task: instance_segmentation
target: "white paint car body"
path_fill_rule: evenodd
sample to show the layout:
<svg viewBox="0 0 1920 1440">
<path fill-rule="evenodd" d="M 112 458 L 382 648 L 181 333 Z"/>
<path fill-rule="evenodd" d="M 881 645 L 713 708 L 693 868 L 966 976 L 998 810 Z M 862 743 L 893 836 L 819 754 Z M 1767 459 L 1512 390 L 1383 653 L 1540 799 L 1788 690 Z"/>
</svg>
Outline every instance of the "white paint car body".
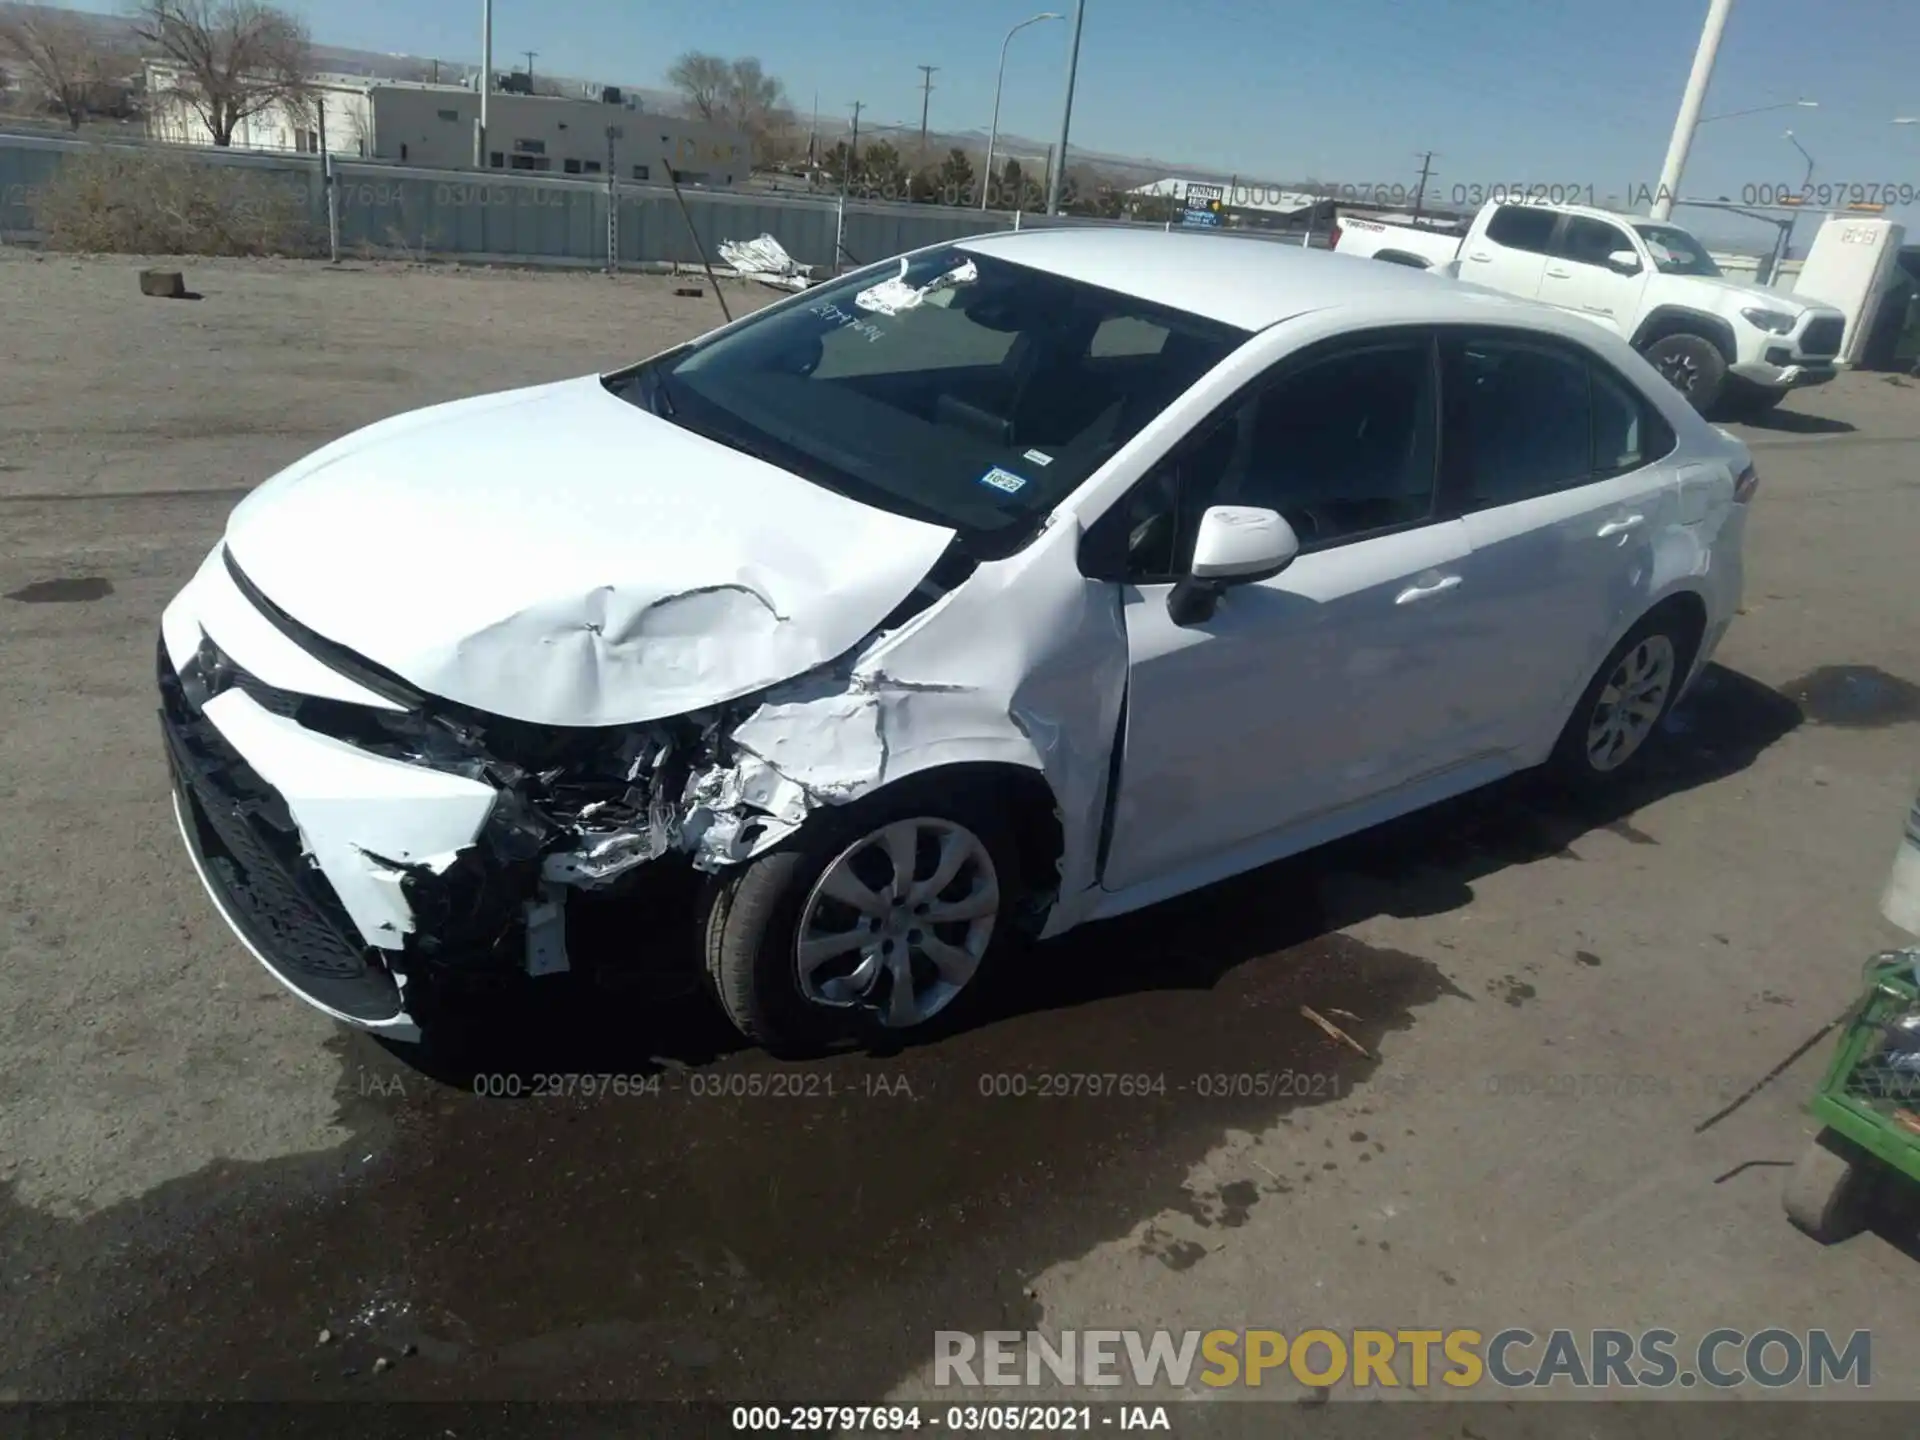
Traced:
<svg viewBox="0 0 1920 1440">
<path fill-rule="evenodd" d="M 1723 277 L 1702 243 L 1674 224 L 1572 204 L 1549 204 L 1516 199 L 1487 201 L 1463 233 L 1357 217 L 1340 220 L 1337 252 L 1436 270 L 1499 292 L 1560 307 L 1624 336 L 1685 391 L 1690 373 L 1654 347 L 1677 335 L 1697 336 L 1714 348 L 1720 366 L 1755 399 L 1775 403 L 1791 390 L 1827 383 L 1835 374 L 1847 317 L 1834 306 Z M 1694 396 L 1699 408 L 1709 411 L 1723 399 L 1723 380 Z"/>
<path fill-rule="evenodd" d="M 956 530 L 859 501 L 681 427 L 590 376 L 406 413 L 339 440 L 266 482 L 235 509 L 222 543 L 163 614 L 160 672 L 182 830 L 209 894 L 254 955 L 303 998 L 350 1024 L 414 1039 L 423 947 L 443 946 L 440 888 L 499 920 L 485 964 L 536 976 L 568 966 L 562 917 L 572 891 L 675 862 L 727 876 L 791 845 L 833 811 L 875 804 L 903 784 L 1007 785 L 1008 804 L 1043 804 L 1057 839 L 1031 928 L 1047 936 L 1196 888 L 1543 762 L 1604 657 L 1650 610 L 1681 603 L 1700 631 L 1675 692 L 1705 665 L 1739 604 L 1748 454 L 1702 420 L 1621 340 L 1576 317 L 1408 272 L 1253 240 L 1068 229 L 990 236 L 914 253 L 1045 274 L 1246 333 L 1045 511 L 1019 545 L 941 576 Z M 1673 448 L 1629 469 L 1509 504 L 1450 510 L 1387 531 L 1304 548 L 1277 573 L 1220 590 L 1201 622 L 1175 623 L 1174 581 L 1090 577 L 1083 557 L 1100 521 L 1252 382 L 1328 345 L 1465 345 L 1468 334 L 1548 346 L 1609 368 L 1636 396 L 1636 435 L 1668 429 Z M 634 782 L 622 823 L 551 820 L 533 761 L 498 763 L 509 738 L 527 756 L 564 743 L 596 746 L 597 781 Z M 812 305 L 874 332 L 918 304 L 893 261 L 838 290 L 808 291 L 696 341 L 692 352 Z M 1289 525 L 1210 493 L 1206 543 L 1258 552 Z"/>
</svg>

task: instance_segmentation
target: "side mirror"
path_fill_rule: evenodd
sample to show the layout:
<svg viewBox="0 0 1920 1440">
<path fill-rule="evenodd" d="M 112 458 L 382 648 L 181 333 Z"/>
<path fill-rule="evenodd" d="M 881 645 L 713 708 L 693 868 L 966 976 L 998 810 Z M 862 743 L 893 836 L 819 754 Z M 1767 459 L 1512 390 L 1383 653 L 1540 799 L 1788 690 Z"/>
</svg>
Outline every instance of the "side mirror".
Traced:
<svg viewBox="0 0 1920 1440">
<path fill-rule="evenodd" d="M 1176 584 L 1168 599 L 1169 614 L 1176 625 L 1189 626 L 1211 618 L 1221 594 L 1231 586 L 1262 581 L 1282 572 L 1299 553 L 1299 541 L 1290 524 L 1274 510 L 1241 506 L 1214 506 L 1205 511 L 1200 521 L 1188 574 Z"/>
<path fill-rule="evenodd" d="M 1642 267 L 1638 255 L 1630 249 L 1622 249 L 1609 253 L 1606 262 L 1609 268 L 1622 275 L 1633 275 L 1639 273 Z"/>
</svg>

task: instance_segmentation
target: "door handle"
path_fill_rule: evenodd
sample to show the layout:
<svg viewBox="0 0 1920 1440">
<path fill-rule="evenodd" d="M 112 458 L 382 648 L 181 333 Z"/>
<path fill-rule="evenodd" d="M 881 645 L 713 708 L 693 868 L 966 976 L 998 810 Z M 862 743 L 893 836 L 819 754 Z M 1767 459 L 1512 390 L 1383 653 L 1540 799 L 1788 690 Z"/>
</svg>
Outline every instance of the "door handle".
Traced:
<svg viewBox="0 0 1920 1440">
<path fill-rule="evenodd" d="M 1485 263 L 1492 259 L 1491 255 L 1485 252 L 1471 252 L 1467 258 L 1473 261 Z"/>
<path fill-rule="evenodd" d="M 1640 514 L 1633 514 L 1622 518 L 1610 521 L 1602 525 L 1597 532 L 1598 537 L 1605 538 L 1630 532 L 1636 529 L 1644 523 L 1645 517 Z"/>
<path fill-rule="evenodd" d="M 1567 270 L 1549 267 L 1545 273 L 1549 276 L 1555 278 L 1572 278 L 1571 272 Z"/>
<path fill-rule="evenodd" d="M 1441 594 L 1459 585 L 1462 577 L 1456 574 L 1439 577 L 1431 581 L 1410 586 L 1398 594 L 1395 603 L 1401 605 L 1412 603 Z"/>
</svg>

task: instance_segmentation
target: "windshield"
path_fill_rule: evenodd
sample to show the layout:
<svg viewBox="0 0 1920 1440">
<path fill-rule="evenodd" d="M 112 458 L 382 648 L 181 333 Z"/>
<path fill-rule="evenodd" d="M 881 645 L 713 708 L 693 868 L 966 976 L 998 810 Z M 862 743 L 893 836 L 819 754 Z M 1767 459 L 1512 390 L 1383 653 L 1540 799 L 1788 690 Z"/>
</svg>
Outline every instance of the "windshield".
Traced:
<svg viewBox="0 0 1920 1440">
<path fill-rule="evenodd" d="M 1049 511 L 1161 410 L 1247 338 L 1246 331 L 949 245 L 825 284 L 727 334 L 608 378 L 615 393 L 724 444 L 740 448 L 862 502 L 956 529 L 979 558 L 1008 553 L 1023 543 Z"/>
<path fill-rule="evenodd" d="M 1720 278 L 1722 274 L 1704 246 L 1689 233 L 1676 227 L 1659 224 L 1636 224 L 1635 229 L 1646 243 L 1658 270 L 1664 274 Z"/>
</svg>

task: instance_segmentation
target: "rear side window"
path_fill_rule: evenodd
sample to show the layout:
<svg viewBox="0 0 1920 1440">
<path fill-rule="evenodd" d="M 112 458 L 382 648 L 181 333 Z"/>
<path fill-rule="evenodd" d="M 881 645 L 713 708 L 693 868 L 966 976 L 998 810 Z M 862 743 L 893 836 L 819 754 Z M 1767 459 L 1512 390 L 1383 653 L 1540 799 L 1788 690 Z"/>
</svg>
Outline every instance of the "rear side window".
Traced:
<svg viewBox="0 0 1920 1440">
<path fill-rule="evenodd" d="M 1592 411 L 1587 364 L 1579 357 L 1555 347 L 1502 338 L 1452 340 L 1445 348 L 1446 415 L 1443 448 L 1469 509 L 1507 504 L 1585 483 L 1592 473 Z"/>
<path fill-rule="evenodd" d="M 1577 349 L 1523 337 L 1491 335 L 1449 338 L 1443 346 L 1443 450 L 1449 475 L 1468 510 L 1512 503 L 1639 469 L 1671 453 L 1678 442 L 1669 425 L 1635 388 L 1605 365 Z"/>
<path fill-rule="evenodd" d="M 1625 473 L 1668 456 L 1679 443 L 1667 422 L 1633 387 L 1599 363 L 1591 366 L 1593 413 L 1593 468 L 1598 476 Z"/>
<path fill-rule="evenodd" d="M 1529 206 L 1507 205 L 1497 208 L 1489 223 L 1486 232 L 1489 240 L 1505 247 L 1540 253 L 1546 253 L 1558 218 L 1557 212 Z"/>
</svg>

